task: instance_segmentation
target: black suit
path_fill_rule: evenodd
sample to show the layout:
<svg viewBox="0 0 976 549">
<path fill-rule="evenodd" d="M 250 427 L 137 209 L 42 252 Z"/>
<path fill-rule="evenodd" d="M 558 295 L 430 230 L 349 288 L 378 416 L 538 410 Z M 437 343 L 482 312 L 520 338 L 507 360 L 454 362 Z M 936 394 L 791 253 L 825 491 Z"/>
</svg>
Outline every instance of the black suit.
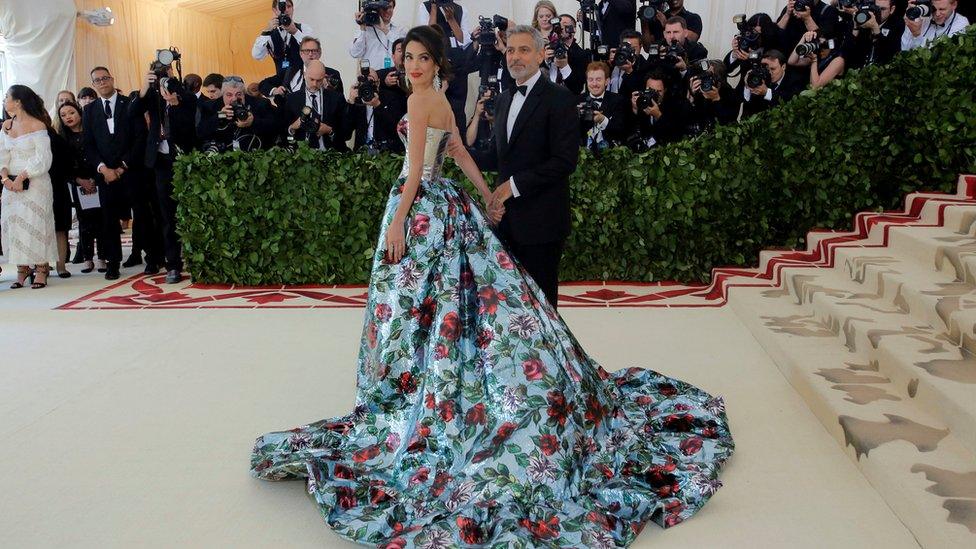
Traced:
<svg viewBox="0 0 976 549">
<path fill-rule="evenodd" d="M 283 85 L 286 89 L 286 95 L 294 92 L 288 87 L 297 74 L 299 75 L 300 87 L 298 91 L 304 91 L 306 85 L 304 77 L 304 65 L 299 64 L 291 66 L 282 73 L 279 73 L 266 78 L 259 83 L 259 91 L 266 97 L 271 97 L 271 93 L 273 89 Z M 344 86 L 340 73 L 333 68 L 326 67 L 326 85 L 330 79 L 337 79 L 338 88 L 336 91 L 343 94 Z"/>
<path fill-rule="evenodd" d="M 151 90 L 146 97 L 138 99 L 133 103 L 133 112 L 149 114 L 149 128 L 146 141 L 145 154 L 146 167 L 153 171 L 155 208 L 161 227 L 161 233 L 167 271 L 181 271 L 183 267 L 181 252 L 181 242 L 176 231 L 176 211 L 177 203 L 173 195 L 173 165 L 176 155 L 192 151 L 196 142 L 195 116 L 197 111 L 197 98 L 192 94 L 184 92 L 180 93 L 179 106 L 164 105 L 156 90 Z M 164 153 L 159 150 L 165 133 L 168 152 Z"/>
<path fill-rule="evenodd" d="M 743 103 L 741 119 L 746 119 L 760 112 L 765 111 L 782 104 L 788 101 L 805 89 L 805 84 L 800 80 L 787 73 L 779 83 L 772 83 L 769 87 L 772 91 L 772 99 L 768 100 L 763 97 L 758 97 L 753 94 L 747 102 L 744 98 L 744 77 L 737 87 L 735 93 L 735 97 Z"/>
<path fill-rule="evenodd" d="M 506 127 L 514 91 L 510 90 L 499 97 L 496 118 L 497 184 L 513 179 L 520 195 L 505 202 L 506 212 L 497 230 L 513 255 L 540 286 L 552 305 L 556 305 L 558 281 L 558 268 L 564 242 L 571 229 L 569 179 L 576 168 L 579 153 L 576 97 L 565 88 L 551 83 L 542 75 L 528 94 L 509 135 Z"/>
<path fill-rule="evenodd" d="M 306 139 L 312 148 L 317 148 L 320 139 L 325 148 L 348 153 L 348 147 L 345 142 L 350 134 L 347 121 L 347 105 L 344 96 L 332 90 L 321 90 L 320 96 L 322 102 L 318 106 L 321 122 L 333 128 L 333 133 L 320 136 L 306 136 L 296 132 L 295 139 Z M 286 128 L 299 118 L 306 103 L 307 92 L 303 91 L 290 93 L 285 100 L 284 108 L 280 109 L 282 126 Z"/>
<path fill-rule="evenodd" d="M 597 100 L 600 104 L 600 110 L 609 120 L 607 126 L 602 132 L 603 139 L 608 142 L 623 142 L 627 136 L 627 123 L 629 118 L 627 114 L 630 109 L 629 103 L 623 96 L 608 91 L 603 94 L 602 100 Z M 592 123 L 580 122 L 580 146 L 587 146 L 588 131 L 593 127 Z M 591 97 L 588 91 L 579 96 L 578 102 L 582 103 Z"/>
<path fill-rule="evenodd" d="M 85 154 L 92 167 L 97 169 L 101 163 L 111 170 L 123 167 L 126 171 L 121 178 L 112 183 L 106 183 L 101 174 L 96 176 L 101 204 L 102 224 L 99 240 L 104 243 L 105 259 L 115 269 L 122 260 L 122 251 L 119 221 L 126 207 L 127 193 L 126 185 L 131 184 L 131 171 L 141 163 L 143 154 L 145 125 L 141 116 L 132 116 L 129 97 L 118 94 L 111 116 L 114 123 L 114 133 L 110 131 L 105 110 L 105 100 L 100 98 L 85 106 L 83 112 Z"/>
<path fill-rule="evenodd" d="M 380 83 L 378 87 L 378 94 L 381 104 L 372 110 L 373 122 L 373 140 L 375 147 L 388 152 L 405 153 L 405 147 L 397 134 L 396 127 L 400 120 L 407 113 L 407 95 L 399 86 L 390 87 L 385 84 L 385 80 L 390 73 L 395 73 L 396 67 L 391 67 L 377 72 Z M 359 149 L 366 145 L 366 140 L 368 128 L 367 109 L 364 104 L 348 105 L 347 119 L 350 129 L 355 131 L 354 149 Z"/>
<path fill-rule="evenodd" d="M 600 43 L 613 47 L 619 46 L 621 33 L 627 30 L 634 30 L 637 22 L 637 3 L 633 0 L 605 0 L 596 7 L 596 15 L 603 33 Z M 587 19 L 583 19 L 583 31 L 591 32 Z M 608 4 L 605 14 L 602 6 Z"/>
<path fill-rule="evenodd" d="M 251 110 L 254 120 L 251 126 L 247 128 L 238 128 L 234 122 L 220 119 L 218 115 L 224 106 L 224 101 L 221 97 L 214 101 L 202 102 L 199 107 L 200 117 L 197 127 L 197 133 L 202 144 L 213 141 L 223 143 L 231 143 L 236 137 L 240 140 L 242 147 L 247 146 L 249 137 L 254 135 L 261 140 L 261 148 L 269 148 L 274 144 L 279 132 L 278 122 L 270 102 L 264 99 L 245 95 L 244 102 Z"/>
</svg>

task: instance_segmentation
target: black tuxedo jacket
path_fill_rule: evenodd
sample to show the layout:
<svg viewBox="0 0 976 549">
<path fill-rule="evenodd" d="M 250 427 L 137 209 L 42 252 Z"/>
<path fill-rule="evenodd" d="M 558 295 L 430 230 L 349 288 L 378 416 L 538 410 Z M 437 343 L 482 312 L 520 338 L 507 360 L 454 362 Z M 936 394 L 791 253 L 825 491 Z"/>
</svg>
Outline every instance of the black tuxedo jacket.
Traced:
<svg viewBox="0 0 976 549">
<path fill-rule="evenodd" d="M 196 144 L 196 126 L 197 98 L 191 93 L 181 92 L 179 105 L 172 107 L 164 107 L 168 113 L 169 119 L 169 135 L 170 157 L 175 158 L 178 148 L 183 154 L 192 151 Z M 138 116 L 148 113 L 149 120 L 145 151 L 145 165 L 149 168 L 155 168 L 159 154 L 159 148 L 162 138 L 161 126 L 162 122 L 160 115 L 166 113 L 161 113 L 158 107 L 162 102 L 157 91 L 151 89 L 145 97 L 139 98 L 133 101 L 132 110 Z"/>
<path fill-rule="evenodd" d="M 779 85 L 771 84 L 772 92 L 772 100 L 770 101 L 752 94 L 749 101 L 744 101 L 744 77 L 736 88 L 735 97 L 743 103 L 741 119 L 746 119 L 758 113 L 772 108 L 788 101 L 805 89 L 805 84 L 800 80 L 787 73 Z"/>
<path fill-rule="evenodd" d="M 320 110 L 321 121 L 333 128 L 333 134 L 322 136 L 326 148 L 346 153 L 349 150 L 345 142 L 350 133 L 347 117 L 347 105 L 344 96 L 332 90 L 322 90 L 322 104 Z M 300 117 L 303 109 L 306 105 L 306 91 L 292 92 L 286 98 L 283 109 L 278 109 L 282 116 L 280 123 L 285 129 L 285 133 L 287 137 L 287 127 Z M 304 137 L 303 135 L 295 134 L 296 140 Z"/>
<path fill-rule="evenodd" d="M 637 20 L 637 3 L 632 0 L 605 0 L 595 8 L 603 34 L 601 43 L 613 48 L 620 44 L 620 36 L 623 31 L 635 29 Z M 583 31 L 592 32 L 586 19 L 583 19 Z M 606 13 L 602 14 L 602 5 L 609 3 Z"/>
<path fill-rule="evenodd" d="M 605 141 L 621 142 L 625 140 L 628 134 L 627 130 L 629 117 L 626 115 L 629 110 L 629 103 L 624 101 L 624 97 L 615 93 L 606 91 L 602 100 L 600 112 L 610 119 L 606 128 L 602 133 Z M 586 146 L 587 132 L 592 128 L 592 124 L 580 122 L 580 146 Z M 578 96 L 577 103 L 582 104 L 590 95 L 588 90 Z"/>
<path fill-rule="evenodd" d="M 290 83 L 296 74 L 301 74 L 301 91 L 305 90 L 304 71 L 304 64 L 300 64 L 291 66 L 282 73 L 278 73 L 262 80 L 259 84 L 259 91 L 266 97 L 270 97 L 273 89 L 280 86 L 287 86 L 286 83 Z M 343 94 L 344 86 L 340 72 L 330 67 L 326 67 L 327 78 L 338 78 L 339 92 Z M 290 89 L 286 93 L 292 93 Z"/>
<path fill-rule="evenodd" d="M 579 151 L 578 134 L 579 128 L 576 95 L 541 76 L 530 92 L 515 122 L 510 136 L 507 131 L 507 120 L 515 89 L 503 93 L 498 99 L 495 133 L 497 155 L 495 168 L 498 172 L 498 185 L 513 177 L 520 196 L 511 198 L 505 204 L 506 212 L 499 227 L 500 236 L 523 245 L 555 243 L 566 238 L 570 231 L 570 198 L 569 179 L 577 166 Z"/>
<path fill-rule="evenodd" d="M 387 75 L 396 70 L 396 68 L 380 69 L 377 73 L 381 83 L 378 88 L 378 94 L 381 105 L 373 110 L 374 134 L 374 142 L 384 150 L 390 152 L 404 153 L 405 149 L 396 131 L 396 127 L 400 120 L 407 113 L 407 95 L 400 87 L 390 88 L 384 84 Z M 358 149 L 364 146 L 368 127 L 367 110 L 365 105 L 355 104 L 347 107 L 347 119 L 350 129 L 355 131 L 354 149 Z"/>
<path fill-rule="evenodd" d="M 94 169 L 103 163 L 112 170 L 124 166 L 134 167 L 140 164 L 143 154 L 145 128 L 144 119 L 139 115 L 133 115 L 130 98 L 119 93 L 112 115 L 114 126 L 114 134 L 109 132 L 108 119 L 105 114 L 104 99 L 99 98 L 83 108 L 83 131 L 86 157 Z"/>
</svg>

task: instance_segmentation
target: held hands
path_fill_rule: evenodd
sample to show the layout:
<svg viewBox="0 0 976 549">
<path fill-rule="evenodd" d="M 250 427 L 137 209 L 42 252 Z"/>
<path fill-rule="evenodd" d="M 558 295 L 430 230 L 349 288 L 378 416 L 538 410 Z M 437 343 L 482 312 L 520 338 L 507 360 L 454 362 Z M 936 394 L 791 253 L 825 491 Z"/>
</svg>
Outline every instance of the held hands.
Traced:
<svg viewBox="0 0 976 549">
<path fill-rule="evenodd" d="M 90 179 L 76 178 L 76 182 L 82 190 L 84 194 L 92 194 L 96 188 L 94 180 Z"/>
<path fill-rule="evenodd" d="M 506 210 L 504 204 L 507 200 L 513 196 L 511 185 L 511 178 L 497 187 L 486 204 L 488 211 L 488 215 L 493 224 L 498 224 L 504 216 Z"/>
</svg>

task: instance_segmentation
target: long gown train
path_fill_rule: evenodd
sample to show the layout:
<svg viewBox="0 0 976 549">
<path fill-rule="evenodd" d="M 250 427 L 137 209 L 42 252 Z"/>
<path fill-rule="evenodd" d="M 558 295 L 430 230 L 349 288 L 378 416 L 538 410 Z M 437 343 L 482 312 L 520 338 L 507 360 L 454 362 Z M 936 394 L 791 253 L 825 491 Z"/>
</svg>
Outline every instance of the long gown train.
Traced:
<svg viewBox="0 0 976 549">
<path fill-rule="evenodd" d="M 590 359 L 530 277 L 510 257 L 475 202 L 453 182 L 439 175 L 450 133 L 432 128 L 428 129 L 422 183 L 408 219 L 407 255 L 396 265 L 383 260 L 385 229 L 398 206 L 408 165 L 390 192 L 374 262 L 358 363 L 356 407 L 351 414 L 265 435 L 256 440 L 251 461 L 252 474 L 265 480 L 307 479 L 307 490 L 334 531 L 351 541 L 387 548 L 508 547 L 613 547 L 630 545 L 649 519 L 667 528 L 693 515 L 721 485 L 717 474 L 734 449 L 722 401 L 693 386 L 647 369 L 629 368 L 610 374 Z M 405 139 L 405 120 L 398 130 Z"/>
</svg>

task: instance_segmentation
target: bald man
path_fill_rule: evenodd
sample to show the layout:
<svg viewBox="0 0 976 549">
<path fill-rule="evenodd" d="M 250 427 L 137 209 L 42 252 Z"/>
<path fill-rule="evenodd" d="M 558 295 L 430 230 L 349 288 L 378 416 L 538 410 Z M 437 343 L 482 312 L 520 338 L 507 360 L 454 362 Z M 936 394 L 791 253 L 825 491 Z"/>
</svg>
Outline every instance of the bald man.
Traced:
<svg viewBox="0 0 976 549">
<path fill-rule="evenodd" d="M 328 73 L 323 63 L 318 60 L 312 60 L 305 66 L 305 89 L 291 93 L 287 97 L 284 109 L 280 109 L 283 113 L 283 124 L 287 125 L 286 136 L 293 138 L 297 141 L 306 141 L 311 148 L 322 150 L 330 149 L 338 151 L 349 151 L 345 142 L 348 136 L 346 129 L 347 106 L 344 96 L 339 92 L 328 88 L 325 82 Z M 305 107 L 311 108 L 311 115 L 303 122 L 303 111 Z"/>
</svg>

